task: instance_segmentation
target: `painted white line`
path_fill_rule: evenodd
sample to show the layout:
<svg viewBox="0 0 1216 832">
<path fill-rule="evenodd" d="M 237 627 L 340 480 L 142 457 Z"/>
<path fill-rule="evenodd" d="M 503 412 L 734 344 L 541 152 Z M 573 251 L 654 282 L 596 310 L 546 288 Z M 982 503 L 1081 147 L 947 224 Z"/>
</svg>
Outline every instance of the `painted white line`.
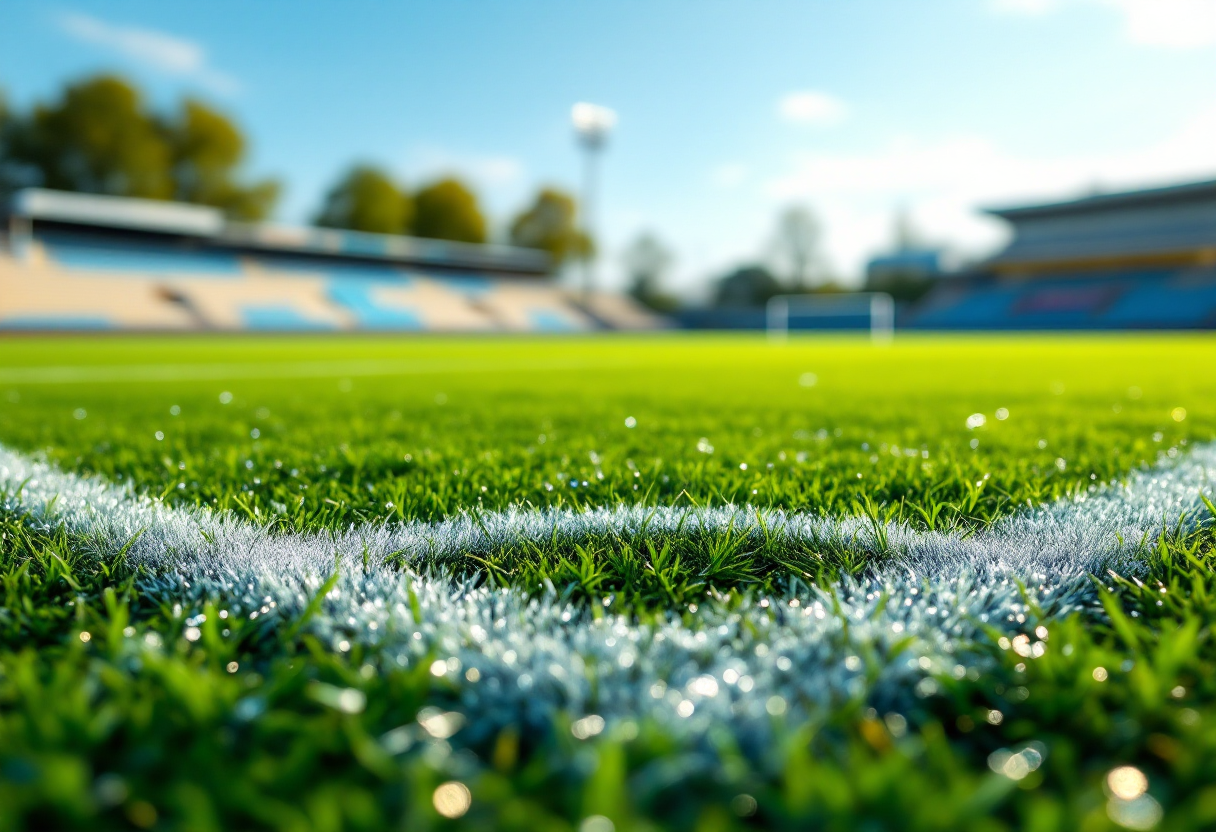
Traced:
<svg viewBox="0 0 1216 832">
<path fill-rule="evenodd" d="M 456 373 L 486 373 L 520 371 L 555 371 L 636 366 L 636 362 L 614 359 L 593 359 L 559 358 L 516 361 L 499 361 L 473 358 L 469 359 L 381 359 L 325 361 L 144 364 L 91 366 L 85 365 L 12 367 L 0 369 L 0 384 L 28 384 L 51 385 L 95 383 L 159 382 L 255 379 L 293 379 L 422 375 Z"/>
<path fill-rule="evenodd" d="M 274 627 L 301 614 L 336 568 L 339 578 L 306 626 L 338 652 L 361 642 L 384 661 L 407 665 L 423 662 L 450 681 L 475 727 L 488 731 L 508 720 L 546 720 L 555 709 L 598 713 L 616 719 L 650 716 L 697 731 L 728 724 L 742 737 L 763 738 L 774 710 L 802 711 L 844 700 L 864 699 L 881 708 L 899 708 L 917 693 L 927 695 L 928 672 L 982 673 L 985 660 L 969 647 L 986 622 L 1011 631 L 1037 624 L 1017 582 L 1022 580 L 1047 621 L 1093 602 L 1091 574 L 1110 566 L 1135 573 L 1144 544 L 1166 525 L 1198 523 L 1204 515 L 1198 491 L 1212 492 L 1216 446 L 1206 446 L 1169 465 L 1134 474 L 1127 485 L 1097 489 L 1081 497 L 1010 517 L 970 537 L 920 532 L 892 524 L 878 531 L 858 518 L 836 519 L 738 507 L 702 510 L 625 507 L 584 512 L 511 512 L 457 517 L 439 523 L 372 524 L 336 533 L 274 534 L 225 514 L 162 505 L 123 488 L 65 473 L 0 447 L 0 482 L 9 510 L 29 511 L 38 522 L 64 525 L 84 538 L 97 557 L 111 558 L 126 545 L 129 559 L 150 569 L 141 589 L 195 617 L 209 599 L 240 616 Z M 608 613 L 599 618 L 548 593 L 539 596 L 456 583 L 435 572 L 448 558 L 523 541 L 571 543 L 600 535 L 642 536 L 729 533 L 814 549 L 830 545 L 875 552 L 885 548 L 886 561 L 868 577 L 782 599 L 749 598 L 734 608 L 707 601 L 695 615 L 642 625 Z M 404 560 L 407 571 L 383 565 L 390 557 Z M 476 667 L 477 682 L 462 675 Z"/>
</svg>

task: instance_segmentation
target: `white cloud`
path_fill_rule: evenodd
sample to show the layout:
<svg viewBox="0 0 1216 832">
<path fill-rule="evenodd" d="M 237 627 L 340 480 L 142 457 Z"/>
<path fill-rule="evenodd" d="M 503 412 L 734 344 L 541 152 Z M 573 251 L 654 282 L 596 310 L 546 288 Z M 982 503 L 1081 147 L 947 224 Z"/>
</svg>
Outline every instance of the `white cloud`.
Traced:
<svg viewBox="0 0 1216 832">
<path fill-rule="evenodd" d="M 1039 16 L 1055 11 L 1065 6 L 1075 6 L 1082 3 L 1102 6 L 1119 15 L 1125 37 L 1133 43 L 1149 46 L 1184 49 L 1206 47 L 1216 45 L 1216 0 L 992 0 L 992 7 L 999 12 Z"/>
<path fill-rule="evenodd" d="M 796 200 L 812 203 L 824 218 L 830 256 L 849 273 L 858 274 L 868 256 L 890 243 L 894 213 L 900 205 L 909 208 L 914 222 L 927 238 L 975 254 L 985 253 L 1000 245 L 1006 233 L 1003 224 L 978 212 L 980 207 L 1073 197 L 1099 186 L 1104 189 L 1127 188 L 1216 176 L 1216 103 L 1199 113 L 1178 132 L 1153 145 L 1134 150 L 1098 155 L 1033 156 L 1016 154 L 981 136 L 960 136 L 928 144 L 903 138 L 871 153 L 803 153 L 794 158 L 788 171 L 767 181 L 764 189 L 772 207 Z"/>
<path fill-rule="evenodd" d="M 155 30 L 111 24 L 87 15 L 76 13 L 63 13 L 57 20 L 63 32 L 76 40 L 102 47 L 164 73 L 194 79 L 218 93 L 232 94 L 240 88 L 235 79 L 209 66 L 205 51 L 198 43 Z"/>
<path fill-rule="evenodd" d="M 807 90 L 790 92 L 779 99 L 777 106 L 778 115 L 785 121 L 794 123 L 823 125 L 837 123 L 843 120 L 847 114 L 847 108 L 839 99 L 822 92 Z"/>
<path fill-rule="evenodd" d="M 1126 35 L 1134 42 L 1146 45 L 1180 48 L 1191 48 L 1216 45 L 1216 0 L 1102 0 L 1108 5 L 1116 7 L 1124 15 Z"/>
</svg>

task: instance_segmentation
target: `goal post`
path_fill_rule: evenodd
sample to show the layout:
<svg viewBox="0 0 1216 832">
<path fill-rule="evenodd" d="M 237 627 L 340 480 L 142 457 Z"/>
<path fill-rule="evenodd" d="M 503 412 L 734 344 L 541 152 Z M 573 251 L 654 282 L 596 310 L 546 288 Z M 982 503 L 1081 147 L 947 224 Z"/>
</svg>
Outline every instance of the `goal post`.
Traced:
<svg viewBox="0 0 1216 832">
<path fill-rule="evenodd" d="M 766 309 L 766 330 L 770 338 L 781 340 L 787 338 L 791 329 L 809 328 L 832 329 L 855 329 L 868 328 L 873 341 L 888 341 L 893 337 L 895 308 L 892 296 L 882 292 L 843 293 L 804 295 L 777 295 L 769 300 Z M 797 322 L 806 319 L 827 319 L 828 327 L 798 327 Z M 831 325 L 831 320 L 857 322 L 852 326 Z"/>
</svg>

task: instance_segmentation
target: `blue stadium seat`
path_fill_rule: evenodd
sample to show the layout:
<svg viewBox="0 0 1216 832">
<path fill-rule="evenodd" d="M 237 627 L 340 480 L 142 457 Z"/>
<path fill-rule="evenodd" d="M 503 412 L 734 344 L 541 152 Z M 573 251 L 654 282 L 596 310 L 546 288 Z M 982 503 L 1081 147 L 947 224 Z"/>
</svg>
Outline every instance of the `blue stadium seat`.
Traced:
<svg viewBox="0 0 1216 832">
<path fill-rule="evenodd" d="M 326 322 L 308 318 L 292 307 L 277 305 L 245 305 L 240 308 L 244 325 L 251 330 L 327 330 L 335 328 Z"/>
<path fill-rule="evenodd" d="M 101 316 L 85 315 L 61 315 L 46 314 L 42 315 L 21 315 L 10 317 L 0 317 L 0 329 L 21 330 L 107 330 L 117 328 L 115 323 Z"/>
<path fill-rule="evenodd" d="M 916 323 L 920 327 L 949 329 L 998 328 L 1008 324 L 1010 308 L 1025 290 L 1020 286 L 993 285 L 976 288 L 942 300 L 917 316 Z"/>
<path fill-rule="evenodd" d="M 1140 285 L 1127 293 L 1102 316 L 1102 323 L 1109 326 L 1160 327 L 1196 327 L 1216 324 L 1216 281 L 1208 285 L 1189 286 L 1167 285 Z"/>
<path fill-rule="evenodd" d="M 546 332 L 565 332 L 578 331 L 582 328 L 571 318 L 564 316 L 553 310 L 547 309 L 528 309 L 528 317 L 534 330 Z"/>
<path fill-rule="evenodd" d="M 346 308 L 356 316 L 359 326 L 373 329 L 420 330 L 425 328 L 420 314 L 414 309 L 391 305 L 375 297 L 375 290 L 386 285 L 395 286 L 400 284 L 376 280 L 345 277 L 329 281 L 328 294 L 330 299 Z"/>
<path fill-rule="evenodd" d="M 493 281 L 483 276 L 474 274 L 439 274 L 426 276 L 431 280 L 450 290 L 470 296 L 480 296 L 490 291 L 494 285 Z"/>
<path fill-rule="evenodd" d="M 1216 327 L 1216 271 L 1185 271 L 1156 268 L 1097 274 L 1093 273 L 1059 274 L 1019 282 L 964 285 L 945 288 L 911 319 L 910 325 L 923 328 L 1028 329 L 1175 328 Z"/>
<path fill-rule="evenodd" d="M 240 262 L 235 255 L 216 251 L 197 251 L 160 244 L 140 243 L 123 244 L 118 242 L 108 243 L 85 239 L 74 239 L 67 235 L 39 237 L 50 258 L 64 268 L 88 272 L 140 274 L 157 276 L 187 274 L 201 276 L 238 277 L 243 274 Z"/>
</svg>

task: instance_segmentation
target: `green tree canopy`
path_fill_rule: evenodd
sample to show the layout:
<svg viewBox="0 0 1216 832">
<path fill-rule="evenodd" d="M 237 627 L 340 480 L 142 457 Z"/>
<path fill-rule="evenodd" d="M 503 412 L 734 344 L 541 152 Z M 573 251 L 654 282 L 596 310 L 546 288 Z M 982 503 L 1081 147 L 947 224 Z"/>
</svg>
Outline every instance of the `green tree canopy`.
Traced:
<svg viewBox="0 0 1216 832">
<path fill-rule="evenodd" d="M 0 189 L 30 186 L 122 196 L 181 200 L 218 207 L 239 219 L 261 219 L 270 213 L 278 194 L 278 185 L 270 180 L 243 186 L 236 177 L 245 152 L 245 142 L 238 128 L 230 120 L 198 101 L 186 100 L 175 115 L 165 119 L 147 109 L 137 88 L 115 75 L 100 75 L 69 84 L 55 102 L 37 104 L 27 113 L 10 113 L 0 144 Z"/>
<path fill-rule="evenodd" d="M 661 312 L 673 312 L 679 305 L 678 299 L 662 291 L 662 280 L 674 261 L 674 256 L 655 234 L 647 232 L 640 235 L 628 246 L 623 255 L 623 262 L 629 277 L 629 294 L 644 305 Z"/>
<path fill-rule="evenodd" d="M 761 265 L 749 265 L 737 268 L 719 280 L 715 288 L 715 305 L 722 307 L 761 307 L 772 297 L 782 293 L 783 289 L 779 282 L 768 269 Z"/>
<path fill-rule="evenodd" d="M 315 219 L 316 225 L 375 233 L 394 234 L 406 233 L 412 224 L 414 205 L 410 196 L 402 191 L 386 173 L 371 165 L 354 165 L 328 192 L 321 210 Z"/>
<path fill-rule="evenodd" d="M 420 189 L 414 196 L 415 214 L 411 230 L 414 235 L 421 237 L 482 244 L 487 238 L 486 220 L 480 210 L 476 196 L 469 188 L 455 178 L 444 178 Z"/>
<path fill-rule="evenodd" d="M 510 227 L 510 238 L 512 243 L 519 246 L 544 250 L 552 257 L 555 266 L 559 266 L 570 258 L 587 256 L 592 250 L 592 240 L 576 227 L 577 204 L 574 198 L 561 190 L 549 187 L 540 190 L 529 207 L 516 216 Z"/>
<path fill-rule="evenodd" d="M 263 218 L 271 212 L 280 190 L 278 183 L 270 180 L 243 185 L 234 177 L 245 156 L 246 142 L 239 130 L 231 120 L 198 100 L 188 99 L 183 101 L 178 117 L 162 125 L 171 150 L 174 199 L 217 207 L 236 219 L 254 220 Z"/>
<path fill-rule="evenodd" d="M 6 149 L 6 167 L 18 183 L 58 189 L 115 195 L 167 199 L 173 195 L 169 148 L 158 126 L 146 113 L 139 92 L 117 76 L 104 75 L 68 85 L 57 102 L 36 105 L 24 118 L 14 113 Z"/>
</svg>

